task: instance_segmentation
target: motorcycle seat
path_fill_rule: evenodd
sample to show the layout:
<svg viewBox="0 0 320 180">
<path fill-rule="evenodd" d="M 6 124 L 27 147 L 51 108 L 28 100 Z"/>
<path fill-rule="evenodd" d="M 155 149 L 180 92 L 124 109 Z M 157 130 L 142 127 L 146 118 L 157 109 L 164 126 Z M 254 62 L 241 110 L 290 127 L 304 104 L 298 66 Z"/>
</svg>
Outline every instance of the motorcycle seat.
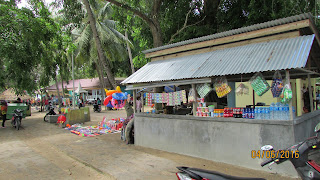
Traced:
<svg viewBox="0 0 320 180">
<path fill-rule="evenodd" d="M 233 176 L 225 174 L 219 172 L 206 170 L 202 169 L 195 168 L 183 167 L 176 167 L 180 170 L 188 174 L 196 174 L 202 177 L 203 178 L 215 180 L 266 180 L 263 178 L 259 178 L 245 177 L 241 177 Z"/>
</svg>

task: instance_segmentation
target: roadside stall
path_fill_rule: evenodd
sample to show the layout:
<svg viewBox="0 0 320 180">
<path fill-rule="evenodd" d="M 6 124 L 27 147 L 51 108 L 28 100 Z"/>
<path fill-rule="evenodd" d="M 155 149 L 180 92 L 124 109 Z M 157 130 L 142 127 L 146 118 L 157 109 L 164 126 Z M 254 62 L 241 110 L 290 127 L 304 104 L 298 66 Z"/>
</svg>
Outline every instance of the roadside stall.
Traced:
<svg viewBox="0 0 320 180">
<path fill-rule="evenodd" d="M 263 161 L 263 157 L 257 158 L 251 155 L 253 151 L 259 151 L 261 146 L 268 144 L 274 144 L 275 149 L 281 149 L 313 135 L 313 129 L 319 121 L 320 111 L 315 111 L 301 115 L 295 110 L 300 109 L 301 103 L 300 94 L 301 78 L 307 79 L 309 89 L 311 89 L 311 78 L 319 77 L 319 41 L 319 35 L 315 28 L 310 14 L 303 14 L 286 18 L 238 29 L 160 47 L 145 51 L 146 57 L 151 57 L 151 62 L 140 69 L 122 82 L 130 90 L 138 91 L 144 88 L 155 88 L 154 93 L 146 93 L 144 101 L 146 105 L 157 104 L 164 104 L 171 107 L 179 106 L 192 107 L 192 112 L 179 115 L 166 113 L 162 108 L 149 112 L 135 114 L 135 144 L 141 146 L 232 164 L 260 170 L 266 170 L 258 165 Z M 249 93 L 254 92 L 250 103 L 237 107 L 235 102 L 238 96 Z M 262 96 L 271 92 L 277 103 L 269 104 L 254 101 L 256 96 Z M 296 174 L 295 170 L 288 164 L 272 171 L 290 175 Z M 182 89 L 171 93 L 163 93 L 163 87 L 173 85 Z M 213 96 L 220 101 L 211 101 L 209 96 Z"/>
</svg>

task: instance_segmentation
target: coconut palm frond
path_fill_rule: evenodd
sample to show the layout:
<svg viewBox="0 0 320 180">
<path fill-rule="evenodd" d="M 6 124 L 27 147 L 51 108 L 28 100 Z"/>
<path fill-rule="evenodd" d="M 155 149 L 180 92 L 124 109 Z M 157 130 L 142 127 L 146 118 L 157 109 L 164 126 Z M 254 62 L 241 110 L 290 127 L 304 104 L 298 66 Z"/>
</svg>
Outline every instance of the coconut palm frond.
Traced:
<svg viewBox="0 0 320 180">
<path fill-rule="evenodd" d="M 89 25 L 87 25 L 81 32 L 80 34 L 75 41 L 75 43 L 79 48 L 80 49 L 86 49 L 89 45 L 90 42 L 92 38 L 90 37 L 92 36 L 91 29 Z"/>
<path fill-rule="evenodd" d="M 108 52 L 110 52 L 110 56 L 109 54 L 111 60 L 117 61 L 121 61 L 127 59 L 128 55 L 126 48 L 121 44 L 109 42 L 108 48 Z"/>
<path fill-rule="evenodd" d="M 103 44 L 104 42 L 104 45 L 107 41 L 111 41 L 115 43 L 121 43 L 121 40 L 108 28 L 107 28 L 100 23 L 97 24 L 97 29 L 98 29 L 100 33 L 99 34 L 101 38 L 100 38 Z"/>
<path fill-rule="evenodd" d="M 117 40 L 114 42 L 124 43 L 127 39 L 126 37 L 116 30 L 110 27 L 109 27 L 102 23 L 99 23 L 99 24 L 101 28 L 105 33 L 110 35 L 110 38 L 112 35 L 112 39 L 113 39 Z"/>
<path fill-rule="evenodd" d="M 98 16 L 101 20 L 108 18 L 111 18 L 113 11 L 112 13 L 112 8 L 110 3 L 108 2 L 106 2 L 103 7 L 99 9 Z"/>
<path fill-rule="evenodd" d="M 114 28 L 115 30 L 116 26 L 116 21 L 108 19 L 106 19 L 100 22 L 108 27 Z"/>
</svg>

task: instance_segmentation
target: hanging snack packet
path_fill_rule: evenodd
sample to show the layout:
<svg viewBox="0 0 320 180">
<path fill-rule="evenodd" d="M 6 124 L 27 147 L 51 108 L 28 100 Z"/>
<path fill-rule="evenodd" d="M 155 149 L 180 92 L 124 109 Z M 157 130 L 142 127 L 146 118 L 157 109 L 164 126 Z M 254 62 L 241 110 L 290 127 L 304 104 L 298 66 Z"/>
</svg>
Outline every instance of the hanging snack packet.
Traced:
<svg viewBox="0 0 320 180">
<path fill-rule="evenodd" d="M 283 81 L 281 75 L 279 71 L 276 71 L 273 77 L 273 79 L 271 89 L 272 94 L 274 98 L 279 97 L 282 92 L 283 88 Z"/>
<path fill-rule="evenodd" d="M 292 92 L 291 88 L 289 84 L 286 84 L 283 89 L 283 94 L 281 96 L 282 100 L 280 101 L 285 104 L 290 102 L 290 101 L 292 98 Z"/>
<path fill-rule="evenodd" d="M 257 73 L 251 78 L 249 82 L 256 93 L 257 95 L 261 96 L 265 93 L 270 89 L 270 86 L 269 85 L 260 72 Z"/>
<path fill-rule="evenodd" d="M 235 91 L 237 95 L 240 95 L 249 94 L 249 88 L 242 83 L 240 83 L 240 84 L 236 89 L 236 91 Z"/>
<path fill-rule="evenodd" d="M 203 98 L 207 95 L 212 91 L 212 89 L 208 83 L 204 83 L 206 84 L 198 85 L 196 87 L 197 91 L 200 97 Z"/>
<path fill-rule="evenodd" d="M 216 78 L 215 84 L 214 85 L 218 98 L 221 98 L 225 96 L 229 93 L 231 92 L 231 88 L 228 84 L 227 79 L 224 77 L 220 77 L 222 78 Z"/>
<path fill-rule="evenodd" d="M 188 103 L 194 102 L 195 101 L 194 92 L 192 88 L 189 90 L 188 99 Z"/>
</svg>

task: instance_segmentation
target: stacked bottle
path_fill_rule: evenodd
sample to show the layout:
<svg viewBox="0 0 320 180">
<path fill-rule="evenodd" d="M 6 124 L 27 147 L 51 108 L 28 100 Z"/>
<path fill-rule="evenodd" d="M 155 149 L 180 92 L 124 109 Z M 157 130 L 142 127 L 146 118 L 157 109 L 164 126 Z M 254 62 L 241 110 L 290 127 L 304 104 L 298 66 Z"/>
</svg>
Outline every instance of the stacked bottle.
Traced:
<svg viewBox="0 0 320 180">
<path fill-rule="evenodd" d="M 290 118 L 290 112 L 289 105 L 287 104 L 276 103 L 271 103 L 270 107 L 255 107 L 254 111 L 255 119 L 263 119 L 280 120 L 289 120 Z M 293 118 L 295 118 L 295 110 L 292 106 Z"/>
<path fill-rule="evenodd" d="M 272 119 L 272 121 L 275 117 L 275 103 L 271 103 L 270 108 L 269 106 L 270 115 L 270 119 Z"/>
</svg>

